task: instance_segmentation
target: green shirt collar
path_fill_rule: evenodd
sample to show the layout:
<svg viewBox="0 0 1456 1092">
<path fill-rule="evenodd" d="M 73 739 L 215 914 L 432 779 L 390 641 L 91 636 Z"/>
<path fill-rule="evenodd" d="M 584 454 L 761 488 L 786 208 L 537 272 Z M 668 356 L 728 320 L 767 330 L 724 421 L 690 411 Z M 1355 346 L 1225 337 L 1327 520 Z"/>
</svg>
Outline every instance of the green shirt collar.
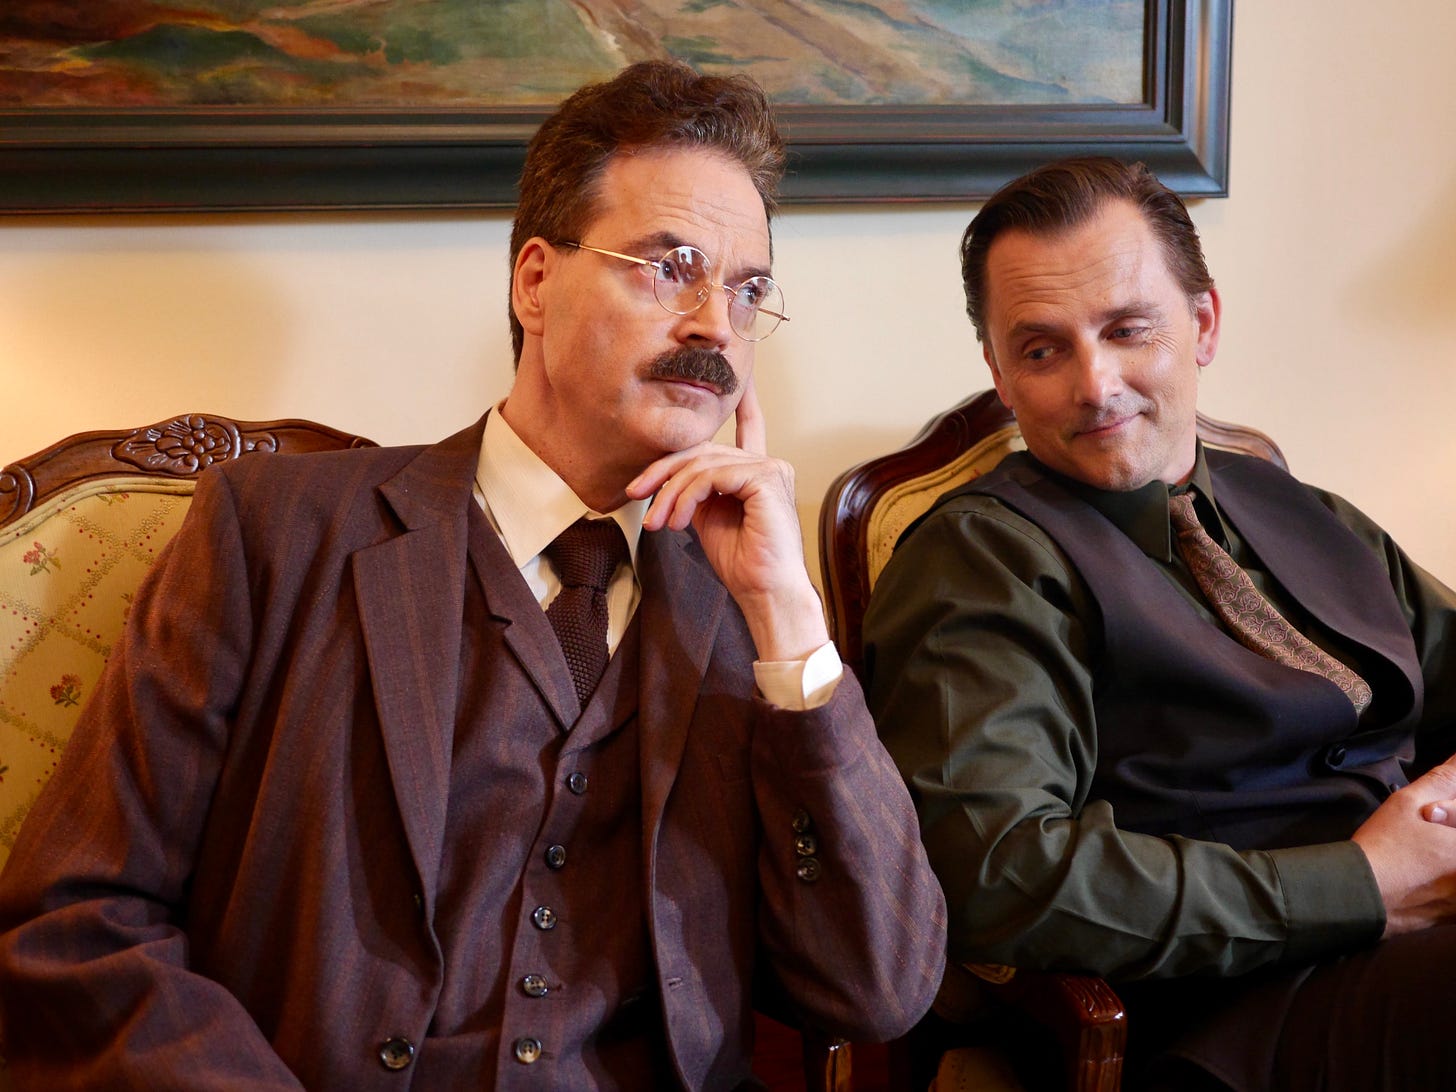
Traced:
<svg viewBox="0 0 1456 1092">
<path fill-rule="evenodd" d="M 1215 541 L 1227 546 L 1228 540 L 1222 519 L 1214 502 L 1213 488 L 1202 442 L 1197 441 L 1194 470 L 1187 485 L 1170 485 L 1156 479 L 1137 489 L 1126 491 L 1103 490 L 1068 477 L 1037 463 L 1043 471 L 1100 512 L 1151 558 L 1168 563 L 1174 558 L 1173 536 L 1168 510 L 1168 497 L 1193 489 L 1199 501 L 1198 509 L 1201 520 Z"/>
</svg>

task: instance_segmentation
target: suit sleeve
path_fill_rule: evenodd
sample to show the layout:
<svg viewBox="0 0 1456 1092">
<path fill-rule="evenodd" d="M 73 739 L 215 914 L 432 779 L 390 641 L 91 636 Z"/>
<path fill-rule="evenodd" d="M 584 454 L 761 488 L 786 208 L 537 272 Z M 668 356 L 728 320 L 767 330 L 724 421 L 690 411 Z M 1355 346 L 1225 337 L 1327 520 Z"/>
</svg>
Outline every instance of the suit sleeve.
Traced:
<svg viewBox="0 0 1456 1092">
<path fill-rule="evenodd" d="M 818 1027 L 862 1040 L 881 1041 L 905 1033 L 929 1008 L 942 977 L 945 947 L 945 903 L 919 838 L 914 810 L 901 778 L 877 738 L 858 683 L 846 672 L 825 706 L 793 713 L 758 699 L 751 759 L 755 798 L 764 829 L 758 865 L 761 888 L 759 931 L 780 983 L 802 1015 Z"/>
<path fill-rule="evenodd" d="M 0 884 L 0 1003 L 10 1073 L 17 1088 L 297 1089 L 301 1087 L 233 994 L 190 967 L 183 917 L 194 855 L 207 815 L 227 742 L 229 717 L 247 665 L 251 619 L 243 553 L 229 488 L 217 474 L 202 477 L 187 519 L 140 587 L 121 638 L 58 766 L 21 831 Z"/>
<path fill-rule="evenodd" d="M 968 497 L 939 509 L 900 545 L 877 585 L 865 625 L 869 699 L 883 738 L 912 789 L 930 859 L 947 893 L 950 958 L 1137 978 L 1207 973 L 1233 975 L 1278 962 L 1304 961 L 1378 936 L 1384 913 L 1365 856 L 1350 842 L 1286 850 L 1239 852 L 1218 843 L 1140 835 L 1117 828 L 1108 804 L 1088 797 L 1098 749 L 1092 690 L 1096 607 L 1065 556 L 1033 525 L 988 498 Z"/>
</svg>

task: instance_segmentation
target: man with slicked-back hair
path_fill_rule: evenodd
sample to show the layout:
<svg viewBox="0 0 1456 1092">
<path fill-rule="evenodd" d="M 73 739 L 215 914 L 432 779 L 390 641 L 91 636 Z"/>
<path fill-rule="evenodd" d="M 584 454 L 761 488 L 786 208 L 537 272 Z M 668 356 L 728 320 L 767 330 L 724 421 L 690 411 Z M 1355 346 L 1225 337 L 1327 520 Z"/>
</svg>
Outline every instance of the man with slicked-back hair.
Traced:
<svg viewBox="0 0 1456 1092">
<path fill-rule="evenodd" d="M 938 503 L 902 540 L 876 588 L 864 625 L 871 710 L 916 799 L 928 852 L 947 892 L 951 959 L 1097 972 L 1111 978 L 1129 1008 L 1129 1088 L 1352 1091 L 1440 1088 L 1456 1082 L 1456 1045 L 1440 1002 L 1456 961 L 1456 806 L 1456 598 L 1347 501 L 1300 483 L 1265 460 L 1205 448 L 1197 437 L 1198 374 L 1215 358 L 1222 305 L 1186 208 L 1144 166 L 1098 157 L 1053 162 L 1009 184 L 983 206 L 962 239 L 965 298 L 999 396 L 1015 415 L 1027 449 Z"/>
</svg>

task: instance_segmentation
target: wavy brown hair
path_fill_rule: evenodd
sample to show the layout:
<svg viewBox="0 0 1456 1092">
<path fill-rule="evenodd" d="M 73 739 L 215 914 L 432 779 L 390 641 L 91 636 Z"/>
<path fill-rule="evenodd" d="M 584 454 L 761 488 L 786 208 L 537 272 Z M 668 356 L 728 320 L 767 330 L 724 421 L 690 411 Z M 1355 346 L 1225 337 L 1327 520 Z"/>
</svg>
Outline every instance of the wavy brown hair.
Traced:
<svg viewBox="0 0 1456 1092">
<path fill-rule="evenodd" d="M 596 214 L 600 180 L 613 156 L 627 150 L 701 148 L 721 153 L 741 165 L 751 178 L 770 220 L 777 209 L 777 187 L 784 171 L 785 147 L 762 89 L 748 77 L 701 75 L 679 62 L 647 61 L 628 66 L 610 81 L 587 85 L 573 93 L 543 122 L 529 144 L 519 186 L 519 199 L 511 236 L 511 269 L 526 241 L 538 236 L 554 243 L 581 240 Z M 519 361 L 524 332 L 512 309 L 510 319 L 515 358 Z"/>
</svg>

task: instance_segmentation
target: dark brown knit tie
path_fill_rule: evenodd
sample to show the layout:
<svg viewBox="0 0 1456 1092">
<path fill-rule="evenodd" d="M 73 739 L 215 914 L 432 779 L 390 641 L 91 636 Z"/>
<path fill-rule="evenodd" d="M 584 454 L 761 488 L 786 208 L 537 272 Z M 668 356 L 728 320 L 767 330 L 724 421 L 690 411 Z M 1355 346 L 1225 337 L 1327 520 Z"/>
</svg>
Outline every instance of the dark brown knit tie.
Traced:
<svg viewBox="0 0 1456 1092">
<path fill-rule="evenodd" d="M 591 520 L 583 517 L 566 529 L 543 551 L 556 570 L 563 587 L 545 612 L 563 649 L 581 705 L 585 707 L 605 669 L 609 658 L 607 643 L 608 615 L 606 588 L 618 565 L 629 558 L 627 544 L 615 519 Z"/>
<path fill-rule="evenodd" d="M 1323 676 L 1338 685 L 1361 714 L 1371 702 L 1372 689 L 1357 673 L 1324 651 L 1289 624 L 1255 586 L 1246 572 L 1209 536 L 1195 513 L 1192 493 L 1170 496 L 1170 515 L 1177 534 L 1178 548 L 1206 599 L 1234 636 L 1245 646 L 1275 662 Z"/>
</svg>

